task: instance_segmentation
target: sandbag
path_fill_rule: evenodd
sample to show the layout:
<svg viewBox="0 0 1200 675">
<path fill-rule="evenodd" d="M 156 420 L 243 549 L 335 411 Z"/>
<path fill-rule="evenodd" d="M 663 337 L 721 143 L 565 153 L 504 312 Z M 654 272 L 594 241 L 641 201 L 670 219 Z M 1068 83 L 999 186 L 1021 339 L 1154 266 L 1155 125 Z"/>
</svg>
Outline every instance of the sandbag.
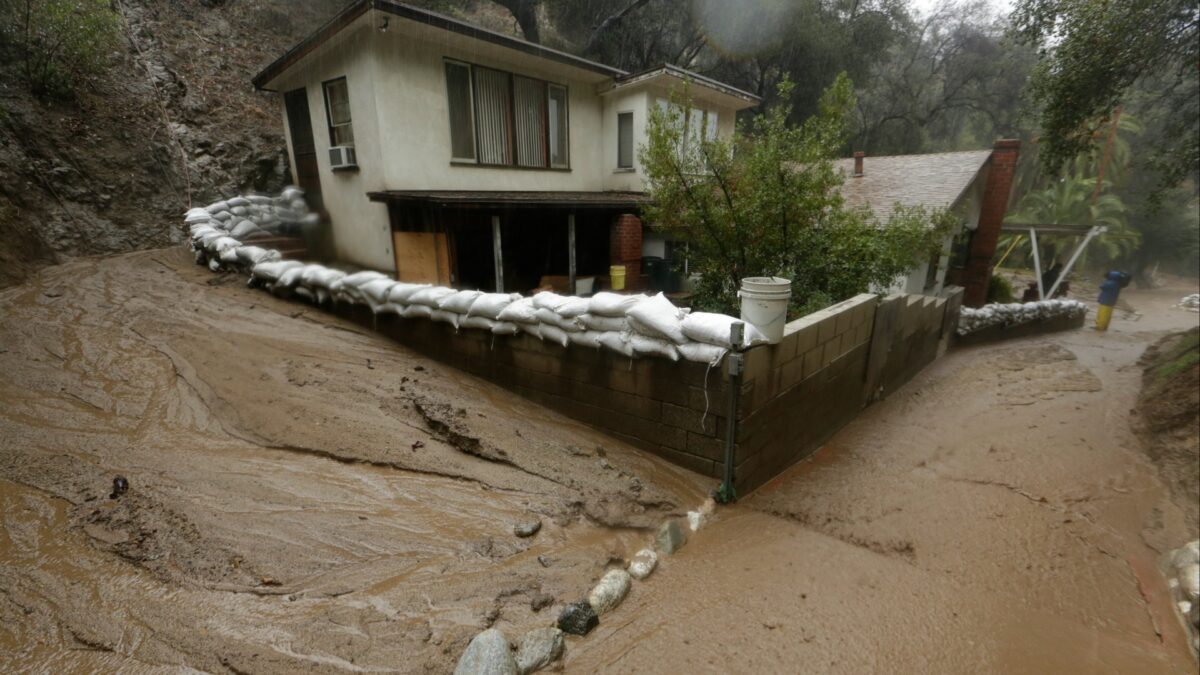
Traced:
<svg viewBox="0 0 1200 675">
<path fill-rule="evenodd" d="M 280 275 L 275 284 L 276 287 L 281 287 L 290 288 L 296 285 L 301 279 L 303 274 L 310 265 L 302 265 L 296 267 L 292 267 L 287 269 Z"/>
<path fill-rule="evenodd" d="M 535 309 L 547 309 L 553 311 L 557 311 L 560 306 L 572 299 L 568 296 L 564 296 L 551 291 L 543 291 L 534 295 L 532 299 Z"/>
<path fill-rule="evenodd" d="M 676 362 L 679 358 L 679 354 L 675 344 L 666 340 L 639 334 L 635 332 L 630 335 L 630 343 L 634 353 L 640 356 L 660 356 Z"/>
<path fill-rule="evenodd" d="M 479 316 L 467 316 L 460 319 L 458 325 L 459 328 L 473 328 L 491 331 L 497 323 L 495 320 Z"/>
<path fill-rule="evenodd" d="M 590 305 L 590 298 L 570 297 L 556 309 L 554 311 L 561 316 L 568 318 L 575 318 L 587 312 Z"/>
<path fill-rule="evenodd" d="M 431 310 L 430 319 L 440 322 L 449 323 L 457 329 L 458 327 L 461 316 L 457 313 L 440 309 L 435 310 Z"/>
<path fill-rule="evenodd" d="M 263 231 L 252 221 L 243 219 L 233 227 L 230 232 L 231 236 L 241 239 Z"/>
<path fill-rule="evenodd" d="M 628 332 L 630 329 L 628 319 L 623 316 L 619 317 L 613 317 L 586 313 L 577 317 L 580 322 L 586 329 L 604 332 Z"/>
<path fill-rule="evenodd" d="M 431 288 L 431 284 L 418 284 L 402 282 L 396 282 L 391 288 L 388 295 L 388 301 L 392 303 L 405 305 L 409 304 L 409 300 L 414 293 L 424 289 Z"/>
<path fill-rule="evenodd" d="M 520 294 L 492 293 L 482 293 L 476 299 L 467 312 L 468 316 L 479 316 L 491 319 L 498 319 L 500 312 L 513 302 L 521 298 Z"/>
<path fill-rule="evenodd" d="M 680 356 L 689 361 L 697 362 L 712 365 L 717 365 L 729 350 L 727 348 L 701 342 L 687 342 L 676 347 Z"/>
<path fill-rule="evenodd" d="M 514 335 L 521 331 L 520 325 L 511 322 L 501 321 L 496 321 L 492 329 L 493 334 L 502 335 Z"/>
<path fill-rule="evenodd" d="M 539 339 L 542 339 L 542 334 L 541 332 L 542 324 L 534 322 L 536 323 L 519 323 L 517 324 L 521 331 Z"/>
<path fill-rule="evenodd" d="M 241 242 L 229 236 L 221 236 L 213 241 L 207 248 L 218 253 L 222 253 L 226 250 L 240 246 Z"/>
<path fill-rule="evenodd" d="M 634 330 L 650 337 L 662 338 L 677 344 L 682 344 L 688 340 L 682 331 L 681 326 L 682 312 L 666 298 L 664 294 L 660 293 L 652 297 L 641 300 L 625 312 Z"/>
<path fill-rule="evenodd" d="M 633 348 L 630 342 L 628 333 L 608 332 L 600 333 L 599 342 L 606 348 L 613 351 L 630 357 L 634 356 Z"/>
<path fill-rule="evenodd" d="M 203 208 L 210 213 L 222 212 L 228 210 L 229 206 L 227 202 L 222 200 L 213 203 Z"/>
<path fill-rule="evenodd" d="M 512 302 L 496 315 L 498 320 L 526 324 L 537 323 L 532 298 L 521 298 Z"/>
<path fill-rule="evenodd" d="M 218 256 L 221 262 L 227 264 L 235 264 L 239 262 L 238 251 L 241 247 L 228 247 L 219 252 Z"/>
<path fill-rule="evenodd" d="M 583 326 L 577 319 L 570 319 L 562 317 L 555 311 L 544 308 L 535 309 L 534 315 L 536 320 L 546 325 L 551 325 L 556 327 L 565 331 L 577 331 L 582 330 Z"/>
<path fill-rule="evenodd" d="M 432 315 L 433 309 L 427 305 L 417 304 L 412 304 L 405 307 L 401 315 L 404 319 L 421 318 L 428 318 Z"/>
<path fill-rule="evenodd" d="M 597 349 L 602 346 L 600 339 L 602 333 L 591 330 L 585 330 L 566 333 L 572 344 Z"/>
<path fill-rule="evenodd" d="M 588 312 L 595 315 L 617 317 L 623 317 L 628 310 L 647 297 L 643 295 L 623 295 L 610 292 L 598 292 L 590 298 Z"/>
<path fill-rule="evenodd" d="M 377 279 L 361 285 L 358 289 L 359 293 L 374 306 L 379 305 L 381 306 L 389 301 L 389 295 L 391 288 L 396 282 L 390 279 Z"/>
<path fill-rule="evenodd" d="M 336 283 L 347 276 L 344 271 L 333 269 L 319 265 L 312 264 L 306 267 L 301 279 L 306 285 L 326 291 L 332 292 Z"/>
<path fill-rule="evenodd" d="M 434 309 L 438 309 L 438 301 L 445 296 L 455 293 L 454 289 L 443 287 L 430 287 L 416 291 L 410 296 L 408 301 L 410 305 L 424 305 Z"/>
<path fill-rule="evenodd" d="M 442 298 L 438 301 L 438 308 L 443 310 L 457 313 L 463 315 L 468 315 L 470 307 L 483 292 L 475 290 L 462 290 L 446 296 Z"/>
<path fill-rule="evenodd" d="M 279 259 L 281 255 L 278 251 L 265 249 L 257 246 L 243 246 L 236 249 L 238 260 L 244 264 L 251 265 L 261 262 L 266 262 Z"/>
<path fill-rule="evenodd" d="M 567 347 L 569 343 L 568 333 L 560 328 L 556 326 L 548 324 L 542 324 L 540 328 L 540 334 L 542 339 L 548 341 L 558 344 L 563 347 Z"/>
<path fill-rule="evenodd" d="M 230 208 L 239 207 L 244 207 L 249 205 L 250 203 L 247 199 L 241 196 L 237 196 L 226 200 L 226 202 Z"/>
<path fill-rule="evenodd" d="M 362 271 L 347 275 L 341 279 L 342 289 L 344 290 L 346 286 L 357 288 L 368 282 L 379 279 L 388 278 L 386 275 L 375 271 Z"/>
<path fill-rule="evenodd" d="M 682 333 L 688 338 L 695 341 L 727 348 L 731 347 L 730 336 L 730 331 L 732 324 L 742 320 L 727 315 L 707 312 L 695 312 L 684 316 L 681 322 Z M 744 327 L 744 348 L 767 343 L 767 338 L 753 325 L 743 321 Z"/>
</svg>

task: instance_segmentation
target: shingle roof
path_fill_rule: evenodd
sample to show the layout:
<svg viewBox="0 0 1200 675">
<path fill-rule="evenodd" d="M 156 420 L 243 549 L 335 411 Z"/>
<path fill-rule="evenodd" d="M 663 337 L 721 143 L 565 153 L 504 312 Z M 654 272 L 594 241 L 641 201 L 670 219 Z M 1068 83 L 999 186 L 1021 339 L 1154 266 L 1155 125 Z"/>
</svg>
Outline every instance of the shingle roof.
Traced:
<svg viewBox="0 0 1200 675">
<path fill-rule="evenodd" d="M 847 206 L 852 207 L 869 205 L 878 222 L 887 223 L 897 202 L 906 206 L 922 205 L 931 208 L 948 208 L 966 191 L 992 154 L 991 150 L 871 157 L 864 157 L 864 176 L 853 177 L 854 160 L 850 158 L 835 160 L 835 167 L 845 171 L 845 180 L 841 190 Z"/>
</svg>

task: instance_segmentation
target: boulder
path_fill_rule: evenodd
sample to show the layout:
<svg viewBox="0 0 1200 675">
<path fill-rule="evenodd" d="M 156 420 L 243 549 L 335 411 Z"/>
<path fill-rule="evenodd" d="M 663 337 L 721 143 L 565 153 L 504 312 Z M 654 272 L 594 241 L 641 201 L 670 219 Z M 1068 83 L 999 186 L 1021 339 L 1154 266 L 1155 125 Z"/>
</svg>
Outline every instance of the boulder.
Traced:
<svg viewBox="0 0 1200 675">
<path fill-rule="evenodd" d="M 563 647 L 563 631 L 555 627 L 547 627 L 533 630 L 522 636 L 518 646 L 515 660 L 518 673 L 523 675 L 545 667 L 557 659 L 561 655 Z"/>
<path fill-rule="evenodd" d="M 557 621 L 557 627 L 565 633 L 576 635 L 585 635 L 598 625 L 599 620 L 595 611 L 587 601 L 568 604 L 564 607 Z"/>
<path fill-rule="evenodd" d="M 631 584 L 631 575 L 623 569 L 614 569 L 608 571 L 591 591 L 588 596 L 588 602 L 598 615 L 602 615 L 616 608 L 621 602 L 629 591 Z"/>
<path fill-rule="evenodd" d="M 630 563 L 628 570 L 631 577 L 638 580 L 642 580 L 649 576 L 655 568 L 657 563 L 657 555 L 652 549 L 642 549 L 636 553 Z"/>
<path fill-rule="evenodd" d="M 1200 602 L 1200 564 L 1190 564 L 1180 570 L 1178 578 L 1185 599 L 1193 603 Z"/>
<path fill-rule="evenodd" d="M 673 554 L 686 543 L 686 534 L 675 519 L 669 519 L 661 524 L 657 531 L 655 541 L 655 549 L 666 554 Z"/>
<path fill-rule="evenodd" d="M 514 675 L 518 672 L 516 664 L 511 652 L 510 643 L 498 629 L 489 629 L 480 633 L 473 638 L 460 658 L 453 675 Z"/>
</svg>

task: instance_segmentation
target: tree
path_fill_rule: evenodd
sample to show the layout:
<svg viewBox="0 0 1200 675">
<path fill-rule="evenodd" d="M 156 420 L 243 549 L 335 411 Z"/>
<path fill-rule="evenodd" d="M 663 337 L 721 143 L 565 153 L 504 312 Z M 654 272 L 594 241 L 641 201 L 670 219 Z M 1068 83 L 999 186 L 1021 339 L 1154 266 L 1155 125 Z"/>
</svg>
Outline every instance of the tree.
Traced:
<svg viewBox="0 0 1200 675">
<path fill-rule="evenodd" d="M 639 150 L 653 204 L 646 209 L 646 217 L 669 236 L 687 243 L 689 268 L 701 275 L 696 306 L 714 311 L 736 312 L 736 291 L 743 276 L 780 276 L 792 279 L 792 314 L 804 314 L 875 286 L 886 287 L 940 246 L 948 231 L 948 218 L 919 209 L 903 209 L 885 226 L 872 221 L 868 209 L 847 210 L 838 191 L 843 179 L 831 162 L 846 142 L 846 115 L 854 104 L 851 81 L 841 73 L 821 98 L 818 114 L 799 125 L 789 124 L 791 84 L 786 77 L 779 85 L 778 102 L 748 124 L 742 123 L 730 139 L 704 138 L 698 131 L 705 127 L 685 119 L 690 107 L 686 91 L 673 97 L 673 104 L 652 110 L 646 145 Z"/>
<path fill-rule="evenodd" d="M 7 0 L 0 4 L 0 47 L 14 55 L 20 65 L 21 77 L 31 92 L 39 96 L 68 96 L 106 68 L 110 55 L 118 43 L 119 35 L 118 17 L 107 0 Z"/>
<path fill-rule="evenodd" d="M 1146 78 L 1159 78 L 1162 89 L 1149 106 L 1171 132 L 1155 148 L 1150 164 L 1161 170 L 1161 186 L 1175 185 L 1200 169 L 1200 73 L 1196 70 L 1200 55 L 1200 15 L 1195 0 L 1130 0 L 1116 3 L 1099 0 L 1020 0 L 1012 16 L 1014 36 L 1039 49 L 1039 61 L 1030 84 L 1033 97 L 1039 107 L 1043 164 L 1051 174 L 1096 143 L 1098 134 L 1119 104 Z"/>
</svg>

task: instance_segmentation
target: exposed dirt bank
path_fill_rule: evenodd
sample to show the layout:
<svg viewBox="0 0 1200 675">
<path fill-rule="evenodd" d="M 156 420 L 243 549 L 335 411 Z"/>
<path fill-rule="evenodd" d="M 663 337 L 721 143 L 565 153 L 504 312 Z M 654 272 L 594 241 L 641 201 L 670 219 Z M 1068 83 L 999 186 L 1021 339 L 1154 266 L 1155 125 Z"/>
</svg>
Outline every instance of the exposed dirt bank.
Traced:
<svg viewBox="0 0 1200 675">
<path fill-rule="evenodd" d="M 1197 315 L 1171 308 L 1184 291 L 1126 292 L 1141 319 L 1118 316 L 1108 334 L 1082 330 L 956 351 L 932 366 L 887 400 L 868 410 L 815 455 L 727 510 L 674 557 L 588 640 L 567 648 L 568 672 L 1195 672 L 1196 667 L 1158 568 L 1160 554 L 1198 536 L 1185 522 L 1186 501 L 1168 491 L 1129 425 L 1140 385 L 1139 356 L 1166 331 L 1196 325 Z"/>
<path fill-rule="evenodd" d="M 80 261 L 43 270 L 29 283 L 0 293 L 0 519 L 0 671 L 110 670 L 116 667 L 183 666 L 209 671 L 266 672 L 369 670 L 446 672 L 476 631 L 493 623 L 515 637 L 522 629 L 550 622 L 558 604 L 575 600 L 601 575 L 609 556 L 628 556 L 648 539 L 647 528 L 702 501 L 708 482 L 481 381 L 460 374 L 328 315 L 245 288 L 243 279 L 195 267 L 184 250 L 162 250 Z M 545 523 L 536 538 L 515 538 L 512 525 L 535 515 Z M 108 499 L 114 474 L 127 476 L 132 489 L 119 499 Z M 530 603 L 545 594 L 560 601 L 535 613 Z"/>
</svg>

